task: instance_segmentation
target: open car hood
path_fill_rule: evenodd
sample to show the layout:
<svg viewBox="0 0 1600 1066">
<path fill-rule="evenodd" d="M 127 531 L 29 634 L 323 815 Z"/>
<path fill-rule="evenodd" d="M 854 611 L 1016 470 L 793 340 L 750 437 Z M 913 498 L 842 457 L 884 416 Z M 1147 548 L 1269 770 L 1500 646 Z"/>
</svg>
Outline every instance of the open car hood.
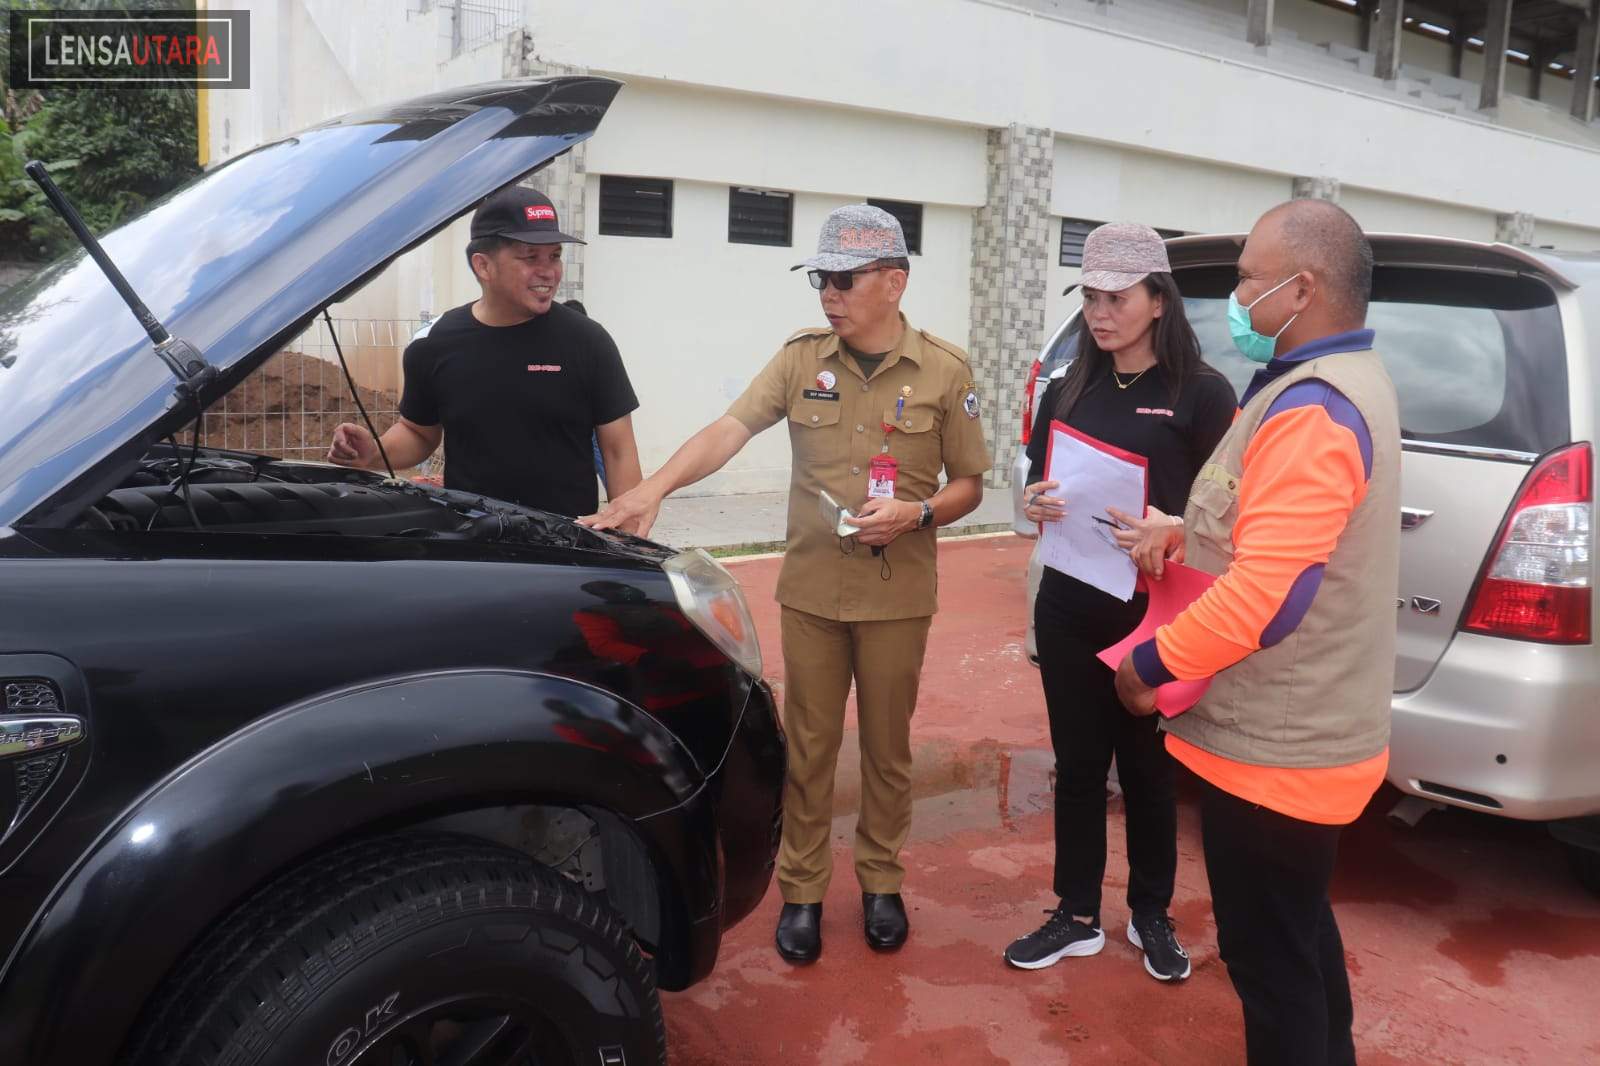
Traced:
<svg viewBox="0 0 1600 1066">
<path fill-rule="evenodd" d="M 198 397 L 204 406 L 224 394 L 308 325 L 322 307 L 358 287 L 399 254 L 433 234 L 493 190 L 527 175 L 593 133 L 621 84 L 601 77 L 566 77 L 501 82 L 448 90 L 395 105 L 354 113 L 258 148 L 201 176 L 135 219 L 102 236 L 103 246 L 144 302 L 172 334 L 199 348 L 219 373 Z M 93 261 L 79 250 L 0 299 L 0 530 L 19 524 L 64 524 L 121 479 L 150 445 L 194 418 L 194 406 L 180 402 L 176 378 L 154 351 L 150 339 Z"/>
</svg>

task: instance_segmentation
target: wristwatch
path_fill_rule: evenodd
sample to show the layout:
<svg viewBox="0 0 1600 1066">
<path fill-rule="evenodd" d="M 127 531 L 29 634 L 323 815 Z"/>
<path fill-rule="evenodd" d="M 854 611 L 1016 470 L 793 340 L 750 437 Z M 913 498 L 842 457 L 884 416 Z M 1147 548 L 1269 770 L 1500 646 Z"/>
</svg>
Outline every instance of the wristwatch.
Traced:
<svg viewBox="0 0 1600 1066">
<path fill-rule="evenodd" d="M 916 529 L 920 530 L 927 528 L 932 525 L 934 518 L 934 511 L 929 501 L 924 500 L 920 502 L 921 512 Z"/>
</svg>

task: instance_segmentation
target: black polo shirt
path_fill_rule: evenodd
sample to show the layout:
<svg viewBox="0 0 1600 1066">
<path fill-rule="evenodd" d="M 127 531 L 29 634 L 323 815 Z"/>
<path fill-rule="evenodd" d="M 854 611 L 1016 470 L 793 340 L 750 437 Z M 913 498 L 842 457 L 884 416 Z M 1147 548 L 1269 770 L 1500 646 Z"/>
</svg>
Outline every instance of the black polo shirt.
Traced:
<svg viewBox="0 0 1600 1066">
<path fill-rule="evenodd" d="M 449 310 L 408 346 L 403 356 L 404 384 L 399 413 L 418 425 L 444 427 L 445 486 L 572 516 L 595 512 L 599 499 L 591 439 L 594 429 L 629 414 L 639 406 L 615 343 L 599 324 L 556 302 L 547 312 L 515 326 L 489 327 L 475 320 L 468 305 Z"/>
</svg>

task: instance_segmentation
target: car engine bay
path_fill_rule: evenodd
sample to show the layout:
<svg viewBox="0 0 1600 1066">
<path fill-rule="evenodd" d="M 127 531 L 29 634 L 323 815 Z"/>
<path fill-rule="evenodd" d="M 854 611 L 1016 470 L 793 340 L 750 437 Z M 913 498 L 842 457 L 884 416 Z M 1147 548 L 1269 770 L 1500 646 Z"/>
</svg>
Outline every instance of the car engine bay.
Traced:
<svg viewBox="0 0 1600 1066">
<path fill-rule="evenodd" d="M 79 520 L 79 527 L 124 532 L 199 530 L 214 532 L 368 536 L 519 543 L 605 549 L 625 540 L 635 545 L 646 543 L 622 533 L 593 531 L 568 518 L 477 495 L 325 464 L 291 461 L 239 452 L 164 446 L 152 450 L 120 486 L 106 495 Z"/>
</svg>

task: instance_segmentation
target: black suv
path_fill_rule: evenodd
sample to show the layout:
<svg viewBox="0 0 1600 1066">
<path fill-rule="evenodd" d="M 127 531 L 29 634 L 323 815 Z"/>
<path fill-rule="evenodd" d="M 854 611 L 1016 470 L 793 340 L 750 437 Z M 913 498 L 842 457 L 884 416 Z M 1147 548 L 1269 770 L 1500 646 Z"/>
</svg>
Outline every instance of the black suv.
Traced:
<svg viewBox="0 0 1600 1066">
<path fill-rule="evenodd" d="M 105 252 L 147 307 L 137 318 L 89 254 L 73 255 L 0 300 L 0 1021 L 0 1061 L 12 1066 L 243 1064 L 631 1064 L 665 1061 L 658 987 L 683 988 L 710 972 L 723 931 L 754 908 L 768 887 L 779 828 L 784 750 L 750 617 L 737 585 L 710 557 L 581 527 L 567 518 L 370 473 L 191 446 L 182 429 L 341 296 L 495 189 L 521 178 L 593 132 L 619 86 L 601 78 L 564 78 L 463 88 L 323 124 L 224 164 L 105 238 Z"/>
</svg>

